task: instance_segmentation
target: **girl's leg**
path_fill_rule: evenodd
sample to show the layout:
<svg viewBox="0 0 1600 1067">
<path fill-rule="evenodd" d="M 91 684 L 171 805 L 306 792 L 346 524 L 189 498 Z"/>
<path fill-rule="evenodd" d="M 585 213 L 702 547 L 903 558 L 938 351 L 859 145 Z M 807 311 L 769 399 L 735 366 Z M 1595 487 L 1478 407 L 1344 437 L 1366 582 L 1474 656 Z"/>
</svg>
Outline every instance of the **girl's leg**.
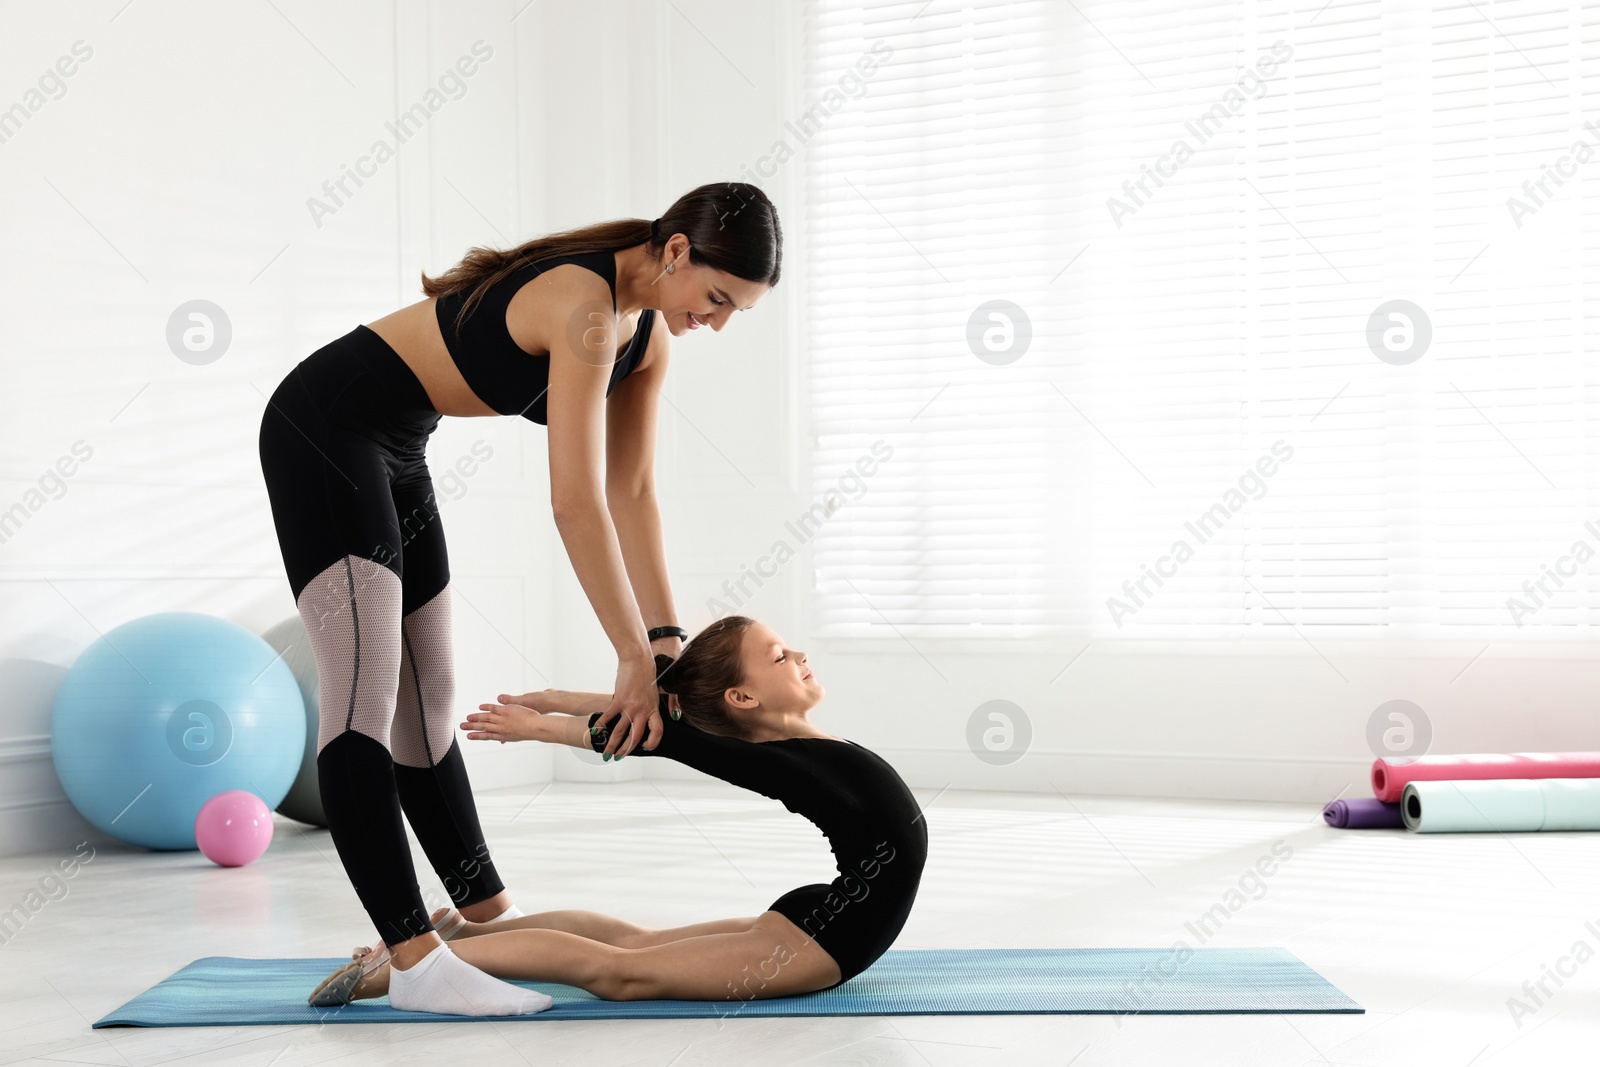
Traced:
<svg viewBox="0 0 1600 1067">
<path fill-rule="evenodd" d="M 500 978 L 556 982 L 576 986 L 606 1000 L 669 999 L 702 1000 L 746 1000 L 800 994 L 830 987 L 841 977 L 838 965 L 815 941 L 777 912 L 766 912 L 745 932 L 701 935 L 646 948 L 620 948 L 555 929 L 515 929 L 451 942 L 449 950 L 479 969 Z M 364 978 L 355 991 L 355 998 L 379 997 L 389 990 L 387 966 Z"/>
<path fill-rule="evenodd" d="M 470 920 L 497 917 L 512 903 L 489 855 L 458 741 L 452 629 L 452 593 L 442 521 L 425 463 L 419 454 L 396 480 L 393 491 L 405 556 L 399 689 L 391 736 L 399 800 L 417 838 L 455 906 Z"/>
<path fill-rule="evenodd" d="M 643 948 L 710 934 L 749 932 L 756 924 L 759 917 L 716 920 L 667 929 L 652 929 L 599 913 L 580 910 L 558 910 L 497 922 L 466 922 L 454 939 L 518 930 L 556 930 L 570 933 L 611 946 L 623 948 Z M 436 926 L 445 914 L 443 908 L 432 916 Z"/>
</svg>

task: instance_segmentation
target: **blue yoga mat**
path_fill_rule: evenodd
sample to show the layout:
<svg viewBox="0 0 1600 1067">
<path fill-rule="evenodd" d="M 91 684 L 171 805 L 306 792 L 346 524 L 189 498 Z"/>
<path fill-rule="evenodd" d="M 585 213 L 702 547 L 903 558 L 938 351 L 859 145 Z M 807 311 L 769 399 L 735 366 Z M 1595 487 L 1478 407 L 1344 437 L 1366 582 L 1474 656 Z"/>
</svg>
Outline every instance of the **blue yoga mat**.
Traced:
<svg viewBox="0 0 1600 1067">
<path fill-rule="evenodd" d="M 792 997 L 739 1001 L 604 1001 L 571 986 L 545 982 L 519 982 L 553 996 L 555 1005 L 543 1013 L 511 1018 L 530 1021 L 611 1018 L 703 1018 L 848 1015 L 1069 1014 L 1362 1013 L 1364 1009 L 1286 950 L 1278 948 L 1199 948 L 1180 961 L 1171 949 L 1073 948 L 1045 949 L 890 950 L 868 970 L 832 990 Z M 321 979 L 347 960 L 210 957 L 195 961 L 95 1023 L 93 1027 L 471 1021 L 470 1017 L 399 1011 L 382 998 L 324 1010 L 307 1005 L 306 997 Z"/>
</svg>

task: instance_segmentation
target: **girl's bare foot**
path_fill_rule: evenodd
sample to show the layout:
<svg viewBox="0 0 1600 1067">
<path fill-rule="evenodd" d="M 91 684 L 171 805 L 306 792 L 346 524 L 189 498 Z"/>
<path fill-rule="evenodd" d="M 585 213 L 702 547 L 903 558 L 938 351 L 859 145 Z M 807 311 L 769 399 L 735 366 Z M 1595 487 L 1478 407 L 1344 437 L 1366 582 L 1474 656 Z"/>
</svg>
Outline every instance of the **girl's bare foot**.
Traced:
<svg viewBox="0 0 1600 1067">
<path fill-rule="evenodd" d="M 391 970 L 387 959 L 369 971 L 364 967 L 360 978 L 355 984 L 350 993 L 350 1000 L 369 999 L 383 996 L 388 993 Z"/>
<path fill-rule="evenodd" d="M 376 950 L 360 947 L 353 950 L 351 962 L 343 965 L 322 981 L 308 997 L 308 1004 L 319 1007 L 331 1007 L 346 1004 L 353 1000 L 384 995 L 388 982 L 387 951 L 381 946 Z"/>
</svg>

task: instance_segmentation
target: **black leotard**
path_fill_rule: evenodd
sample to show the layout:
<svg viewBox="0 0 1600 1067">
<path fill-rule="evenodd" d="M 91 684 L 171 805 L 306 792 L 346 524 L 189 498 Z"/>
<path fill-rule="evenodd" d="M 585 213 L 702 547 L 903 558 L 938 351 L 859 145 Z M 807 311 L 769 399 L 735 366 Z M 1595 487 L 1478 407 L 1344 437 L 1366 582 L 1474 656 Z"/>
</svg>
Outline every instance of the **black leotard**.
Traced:
<svg viewBox="0 0 1600 1067">
<path fill-rule="evenodd" d="M 548 354 L 530 354 L 515 344 L 506 325 L 506 310 L 513 296 L 534 277 L 559 264 L 575 263 L 597 273 L 606 280 L 612 292 L 612 314 L 616 312 L 615 260 L 611 251 L 554 256 L 523 266 L 488 289 L 457 334 L 456 318 L 471 290 L 437 298 L 436 317 L 448 351 L 471 391 L 500 415 L 518 415 L 540 424 L 547 423 Z M 618 352 L 606 390 L 606 396 L 639 365 L 647 346 L 656 310 L 646 308 L 640 315 L 632 339 Z"/>
<path fill-rule="evenodd" d="M 631 754 L 665 757 L 773 799 L 814 823 L 828 840 L 840 875 L 830 883 L 807 885 L 788 892 L 769 905 L 811 936 L 841 967 L 840 984 L 865 970 L 895 941 L 909 915 L 927 856 L 927 831 L 920 807 L 892 765 L 857 743 L 829 738 L 800 737 L 758 742 L 716 735 L 668 718 L 661 739 L 653 751 L 637 745 Z M 604 750 L 606 738 L 601 734 L 590 741 L 596 751 Z M 600 713 L 593 713 L 588 721 L 592 728 Z"/>
</svg>

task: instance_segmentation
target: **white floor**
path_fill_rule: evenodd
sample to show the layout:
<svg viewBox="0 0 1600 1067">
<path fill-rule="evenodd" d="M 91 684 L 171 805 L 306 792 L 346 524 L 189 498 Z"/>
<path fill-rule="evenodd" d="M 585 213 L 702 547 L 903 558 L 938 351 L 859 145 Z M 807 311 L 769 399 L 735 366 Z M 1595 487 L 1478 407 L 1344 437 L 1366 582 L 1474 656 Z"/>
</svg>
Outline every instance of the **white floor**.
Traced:
<svg viewBox="0 0 1600 1067">
<path fill-rule="evenodd" d="M 1164 946 L 1197 939 L 1184 927 L 1226 896 L 1276 841 L 1288 857 L 1206 944 L 1285 946 L 1368 1009 L 1364 1015 L 931 1017 L 488 1023 L 90 1030 L 88 1023 L 200 955 L 340 956 L 369 935 L 326 835 L 280 819 L 272 850 L 247 869 L 216 869 L 197 854 L 155 854 L 105 847 L 0 950 L 0 1063 L 185 1064 L 291 1067 L 300 1064 L 748 1064 L 1151 1064 L 1550 1065 L 1594 1063 L 1600 1036 L 1600 858 L 1600 834 L 1435 836 L 1329 830 L 1311 807 L 920 791 L 933 846 L 918 903 L 897 947 L 1064 946 Z M 824 842 L 808 824 L 768 801 L 719 784 L 632 782 L 481 794 L 482 813 L 497 860 L 524 910 L 584 906 L 657 926 L 757 912 L 787 888 L 831 874 Z M 22 901 L 62 855 L 0 859 L 0 907 Z M 1543 977 L 1548 995 L 1537 1007 L 1520 988 Z M 1521 995 L 1533 1012 L 1514 1020 L 1506 1000 Z M 1558 987 L 1542 965 L 1569 971 Z"/>
</svg>

